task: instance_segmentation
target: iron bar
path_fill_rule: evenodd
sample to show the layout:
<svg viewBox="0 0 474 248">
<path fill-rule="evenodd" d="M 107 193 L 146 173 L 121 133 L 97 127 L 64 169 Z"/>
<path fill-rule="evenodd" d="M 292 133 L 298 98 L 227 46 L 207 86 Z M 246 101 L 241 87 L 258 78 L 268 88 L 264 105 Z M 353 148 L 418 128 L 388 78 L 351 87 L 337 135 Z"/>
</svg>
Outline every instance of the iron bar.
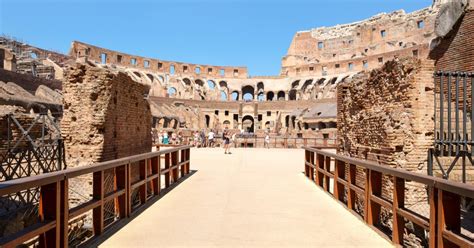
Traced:
<svg viewBox="0 0 474 248">
<path fill-rule="evenodd" d="M 447 92 L 447 131 L 448 151 L 448 156 L 451 156 L 452 154 L 452 142 L 451 144 L 452 138 L 452 133 L 451 127 L 452 129 L 451 116 L 451 107 L 452 103 L 451 88 L 451 80 L 452 72 L 448 73 Z"/>
</svg>

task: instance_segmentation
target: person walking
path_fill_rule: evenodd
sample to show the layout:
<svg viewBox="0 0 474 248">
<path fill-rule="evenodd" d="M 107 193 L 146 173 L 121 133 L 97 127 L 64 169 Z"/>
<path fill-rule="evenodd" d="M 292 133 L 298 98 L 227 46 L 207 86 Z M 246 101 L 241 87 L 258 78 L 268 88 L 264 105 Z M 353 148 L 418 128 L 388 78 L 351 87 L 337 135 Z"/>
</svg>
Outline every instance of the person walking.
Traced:
<svg viewBox="0 0 474 248">
<path fill-rule="evenodd" d="M 211 129 L 208 134 L 208 146 L 210 147 L 214 147 L 214 143 L 216 142 L 214 142 L 215 134 L 212 129 Z"/>
<path fill-rule="evenodd" d="M 230 134 L 227 128 L 226 128 L 223 133 L 224 145 L 225 154 L 231 154 L 230 149 Z"/>
<path fill-rule="evenodd" d="M 168 145 L 169 144 L 169 140 L 168 133 L 165 131 L 163 135 L 163 144 Z"/>
<path fill-rule="evenodd" d="M 270 137 L 268 133 L 267 132 L 264 140 L 264 148 L 265 146 L 268 150 L 269 149 Z"/>
</svg>

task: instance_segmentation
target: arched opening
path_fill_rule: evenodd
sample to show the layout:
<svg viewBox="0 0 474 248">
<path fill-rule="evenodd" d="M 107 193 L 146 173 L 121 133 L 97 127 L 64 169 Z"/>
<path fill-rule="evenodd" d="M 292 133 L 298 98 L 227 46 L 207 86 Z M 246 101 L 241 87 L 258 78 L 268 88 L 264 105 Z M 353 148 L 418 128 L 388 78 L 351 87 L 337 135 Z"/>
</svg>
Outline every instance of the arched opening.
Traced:
<svg viewBox="0 0 474 248">
<path fill-rule="evenodd" d="M 141 74 L 139 72 L 135 71 L 133 72 L 137 77 L 141 78 Z"/>
<path fill-rule="evenodd" d="M 244 130 L 245 131 L 250 133 L 254 133 L 254 118 L 251 116 L 247 115 L 243 117 L 242 122 L 242 127 Z"/>
<path fill-rule="evenodd" d="M 183 78 L 183 81 L 186 86 L 191 86 L 191 80 L 187 78 Z"/>
<path fill-rule="evenodd" d="M 214 90 L 216 85 L 214 82 L 215 81 L 209 80 L 208 79 L 207 83 L 210 90 Z"/>
<path fill-rule="evenodd" d="M 293 82 L 291 86 L 292 89 L 296 89 L 299 85 L 300 80 L 297 80 Z"/>
<path fill-rule="evenodd" d="M 248 101 L 252 101 L 254 98 L 254 93 L 255 91 L 253 86 L 247 85 L 248 86 L 244 86 L 242 89 L 243 100 Z"/>
<path fill-rule="evenodd" d="M 229 120 L 225 120 L 223 123 L 224 128 L 228 128 L 226 129 L 230 128 L 230 121 Z"/>
<path fill-rule="evenodd" d="M 285 127 L 288 128 L 289 126 L 289 121 L 290 117 L 288 114 L 285 118 Z"/>
<path fill-rule="evenodd" d="M 202 88 L 203 86 L 204 88 L 204 82 L 202 80 L 198 79 L 196 79 L 195 82 L 196 85 L 200 85 L 198 86 Z"/>
<path fill-rule="evenodd" d="M 210 116 L 209 115 L 205 115 L 205 117 L 206 127 L 209 128 L 210 122 Z"/>
<path fill-rule="evenodd" d="M 273 101 L 274 95 L 274 93 L 270 91 L 271 92 L 267 92 L 267 96 L 266 100 L 269 101 Z"/>
<path fill-rule="evenodd" d="M 239 92 L 237 91 L 233 91 L 231 95 L 231 99 L 234 101 L 238 101 L 239 99 Z"/>
<path fill-rule="evenodd" d="M 270 121 L 266 121 L 268 122 L 265 122 L 265 129 L 269 129 L 270 127 Z"/>
<path fill-rule="evenodd" d="M 296 123 L 296 116 L 292 116 L 291 119 L 291 123 L 293 128 L 297 127 L 296 126 L 295 121 Z"/>
<path fill-rule="evenodd" d="M 318 130 L 325 129 L 326 128 L 326 124 L 322 122 L 319 122 L 317 125 Z"/>
<path fill-rule="evenodd" d="M 277 95 L 277 100 L 282 101 L 286 100 L 285 99 L 285 92 L 283 91 L 279 91 Z"/>
<path fill-rule="evenodd" d="M 318 80 L 317 83 L 319 85 L 323 85 L 326 79 L 324 78 L 322 78 Z"/>
<path fill-rule="evenodd" d="M 265 93 L 262 92 L 258 93 L 257 97 L 258 101 L 261 101 L 259 102 L 264 101 L 264 94 Z"/>
<path fill-rule="evenodd" d="M 225 91 L 221 91 L 221 101 L 227 101 L 228 98 L 226 92 Z"/>
<path fill-rule="evenodd" d="M 328 122 L 326 125 L 327 128 L 337 128 L 337 126 L 336 122 Z"/>
<path fill-rule="evenodd" d="M 146 74 L 147 76 L 151 81 L 152 82 L 154 82 L 154 78 L 153 75 L 149 74 Z"/>
<path fill-rule="evenodd" d="M 313 80 L 314 79 L 308 79 L 310 80 L 306 80 L 301 89 L 303 93 L 304 92 L 305 92 L 308 87 L 312 84 Z"/>
<path fill-rule="evenodd" d="M 220 87 L 223 88 L 228 88 L 227 84 L 228 83 L 224 81 L 220 81 L 219 84 Z"/>
<path fill-rule="evenodd" d="M 168 97 L 173 97 L 175 96 L 177 92 L 176 88 L 172 87 L 169 87 L 167 93 L 168 91 Z"/>
<path fill-rule="evenodd" d="M 330 84 L 335 84 L 337 80 L 337 77 L 333 77 L 335 78 L 331 79 Z"/>
<path fill-rule="evenodd" d="M 296 100 L 297 96 L 296 98 L 297 93 L 296 89 L 292 89 L 291 91 L 290 89 L 289 96 L 289 100 Z"/>
</svg>

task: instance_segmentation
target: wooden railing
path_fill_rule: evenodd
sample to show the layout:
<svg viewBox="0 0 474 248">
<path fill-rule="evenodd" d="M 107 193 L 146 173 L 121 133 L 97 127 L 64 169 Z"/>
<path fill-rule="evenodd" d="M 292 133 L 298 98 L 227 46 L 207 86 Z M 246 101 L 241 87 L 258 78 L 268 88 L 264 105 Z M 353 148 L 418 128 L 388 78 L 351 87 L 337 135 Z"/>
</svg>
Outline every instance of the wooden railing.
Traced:
<svg viewBox="0 0 474 248">
<path fill-rule="evenodd" d="M 181 146 L 160 151 L 147 153 L 91 165 L 67 169 L 62 171 L 24 178 L 0 183 L 0 197 L 4 198 L 32 188 L 39 188 L 39 222 L 11 235 L 0 238 L 0 247 L 15 247 L 39 236 L 39 247 L 68 247 L 68 225 L 69 221 L 91 211 L 94 237 L 101 235 L 105 230 L 123 220 L 130 217 L 148 201 L 153 198 L 159 196 L 162 191 L 178 181 L 178 179 L 190 173 L 190 146 Z M 93 183 L 92 188 L 92 199 L 78 205 L 73 208 L 69 208 L 69 192 L 74 189 L 68 187 L 70 180 L 91 174 Z M 115 220 L 111 223 L 104 223 L 104 208 L 106 203 L 114 205 Z M 113 190 L 107 193 L 105 189 L 105 173 L 113 176 Z M 132 205 L 132 195 L 135 191 L 139 195 L 139 206 Z"/>
<path fill-rule="evenodd" d="M 464 184 L 384 166 L 379 165 L 374 162 L 357 159 L 328 152 L 317 149 L 305 147 L 305 175 L 331 195 L 353 213 L 362 216 L 365 222 L 370 226 L 375 227 L 381 218 L 382 208 L 391 212 L 391 233 L 384 232 L 387 238 L 391 236 L 392 243 L 403 246 L 405 222 L 409 221 L 428 232 L 428 247 L 474 247 L 473 240 L 465 233 L 461 233 L 461 221 L 462 201 L 474 199 L 474 185 Z M 406 207 L 405 203 L 407 184 L 414 184 L 414 182 L 423 186 L 427 189 L 427 217 Z M 384 186 L 383 178 L 391 180 L 390 187 Z M 356 178 L 362 175 L 363 187 L 356 182 Z M 392 193 L 390 197 L 383 197 L 383 189 Z M 361 207 L 363 211 L 356 211 L 356 207 Z M 355 206 L 359 203 L 363 206 Z"/>
</svg>

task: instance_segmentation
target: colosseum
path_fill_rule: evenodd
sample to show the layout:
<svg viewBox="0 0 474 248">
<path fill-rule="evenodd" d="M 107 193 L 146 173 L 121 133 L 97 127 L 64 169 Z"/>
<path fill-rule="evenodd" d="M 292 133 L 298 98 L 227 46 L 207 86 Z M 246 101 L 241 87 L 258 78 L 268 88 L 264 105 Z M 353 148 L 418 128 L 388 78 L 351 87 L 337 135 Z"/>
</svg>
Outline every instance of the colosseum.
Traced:
<svg viewBox="0 0 474 248">
<path fill-rule="evenodd" d="M 279 75 L 251 76 L 246 66 L 197 64 L 180 61 L 170 61 L 117 51 L 80 41 L 72 41 L 68 54 L 38 48 L 6 36 L 0 38 L 0 168 L 0 182 L 48 172 L 129 157 L 163 147 L 183 145 L 210 146 L 206 141 L 196 145 L 197 136 L 206 135 L 211 131 L 215 133 L 217 141 L 213 146 L 223 146 L 224 132 L 235 134 L 234 148 L 260 148 L 267 144 L 272 148 L 317 148 L 342 156 L 374 162 L 378 165 L 471 185 L 474 181 L 473 153 L 474 109 L 472 98 L 474 83 L 474 51 L 471 46 L 474 35 L 474 0 L 434 0 L 431 6 L 410 13 L 400 10 L 389 13 L 381 13 L 361 21 L 329 27 L 316 27 L 310 30 L 296 31 L 281 62 Z M 419 216 L 429 218 L 428 187 L 408 179 L 404 185 L 405 206 L 420 211 Z M 81 206 L 87 196 L 94 196 L 97 175 L 81 175 L 68 183 L 75 190 L 68 195 L 71 207 Z M 33 159 L 39 164 L 50 166 L 41 170 L 16 169 L 32 161 L 23 161 L 28 155 L 17 155 L 17 151 L 38 148 L 45 144 L 59 150 L 43 151 Z M 113 193 L 121 182 L 112 171 L 102 171 L 102 196 Z M 380 174 L 380 197 L 394 202 L 397 177 L 393 181 Z M 360 168 L 352 170 L 351 163 L 341 174 L 353 176 L 351 183 L 365 182 L 372 175 Z M 427 236 L 415 228 L 405 227 L 414 234 L 405 246 L 427 246 Z M 23 222 L 2 219 L 0 210 L 0 223 L 21 223 L 17 225 L 0 225 L 0 237 L 22 229 Z M 125 170 L 131 181 L 141 180 L 151 162 Z M 463 207 L 472 219 L 473 200 L 465 198 Z M 338 163 L 327 160 L 318 165 L 335 171 Z M 142 202 L 148 192 L 141 193 L 133 192 L 133 203 Z M 92 224 L 90 215 L 76 224 L 82 228 Z M 173 138 L 171 144 L 161 142 L 164 133 Z M 168 155 L 167 162 L 177 163 L 178 155 Z M 179 158 L 182 164 L 189 153 L 183 152 Z M 360 209 L 361 203 L 356 203 L 353 210 L 365 212 Z M 390 220 L 383 224 L 391 229 L 393 224 Z M 115 208 L 111 202 L 103 208 Z M 325 179 L 325 188 L 329 187 L 329 180 Z M 49 163 L 48 156 L 55 157 Z"/>
</svg>

